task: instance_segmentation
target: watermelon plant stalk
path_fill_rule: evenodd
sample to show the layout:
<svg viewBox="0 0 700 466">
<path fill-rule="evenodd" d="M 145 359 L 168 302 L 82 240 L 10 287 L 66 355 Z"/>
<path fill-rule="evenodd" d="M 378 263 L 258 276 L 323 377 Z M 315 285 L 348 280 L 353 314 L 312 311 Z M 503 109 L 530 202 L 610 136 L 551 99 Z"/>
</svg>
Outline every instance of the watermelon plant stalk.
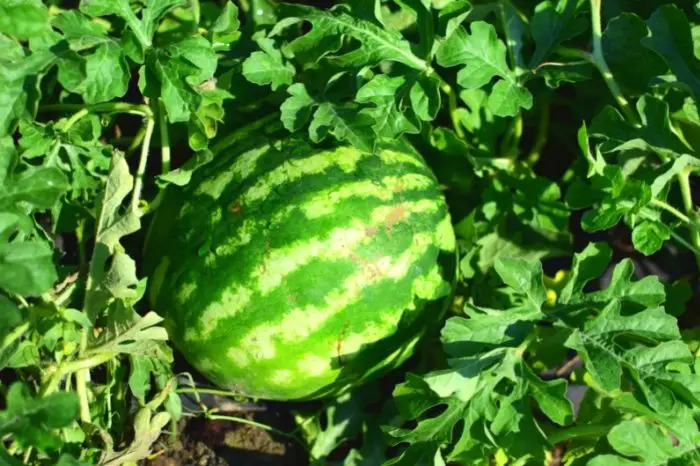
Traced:
<svg viewBox="0 0 700 466">
<path fill-rule="evenodd" d="M 688 216 L 692 216 L 694 207 L 692 197 L 692 193 L 690 185 L 690 180 L 691 170 L 686 169 L 677 175 L 682 196 L 685 210 Z M 700 270 L 700 231 L 694 217 L 693 219 L 689 218 L 690 234 L 691 242 L 695 249 L 694 251 L 698 267 Z"/>
<path fill-rule="evenodd" d="M 161 146 L 161 151 L 162 173 L 164 174 L 169 172 L 171 168 L 171 156 L 169 135 L 165 109 L 162 99 L 158 99 L 158 115 Z"/>
<path fill-rule="evenodd" d="M 89 112 L 96 113 L 122 113 L 138 115 L 146 117 L 152 116 L 152 111 L 146 104 L 135 104 L 123 102 L 115 102 L 113 103 L 89 104 L 90 105 L 80 104 L 51 104 L 40 107 L 40 112 L 69 111 L 80 111 L 85 109 Z"/>
<path fill-rule="evenodd" d="M 141 146 L 141 151 L 135 179 L 131 202 L 131 209 L 137 214 L 139 214 L 138 206 L 141 194 L 143 183 L 143 179 L 145 172 L 148 156 L 149 148 L 155 125 L 155 120 L 152 112 L 147 116 L 145 134 L 143 142 Z"/>
<path fill-rule="evenodd" d="M 535 142 L 527 157 L 527 162 L 530 166 L 534 166 L 540 158 L 541 152 L 545 145 L 546 144 L 549 130 L 550 116 L 550 109 L 549 104 L 545 104 L 541 110 L 538 125 L 538 130 Z"/>
</svg>

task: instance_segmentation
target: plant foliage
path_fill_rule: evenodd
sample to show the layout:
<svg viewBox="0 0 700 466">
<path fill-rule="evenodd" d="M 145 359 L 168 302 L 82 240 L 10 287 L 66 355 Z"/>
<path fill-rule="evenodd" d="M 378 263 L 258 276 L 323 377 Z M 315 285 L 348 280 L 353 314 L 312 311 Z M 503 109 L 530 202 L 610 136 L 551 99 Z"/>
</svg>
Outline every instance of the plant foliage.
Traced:
<svg viewBox="0 0 700 466">
<path fill-rule="evenodd" d="M 148 281 L 139 264 L 144 232 L 168 185 L 187 185 L 193 172 L 252 134 L 279 131 L 306 135 L 313 144 L 345 143 L 370 152 L 380 138 L 406 138 L 422 152 L 445 189 L 460 244 L 460 285 L 440 334 L 424 341 L 418 354 L 397 374 L 324 404 L 323 409 L 299 408 L 294 414 L 311 463 L 354 465 L 681 465 L 700 464 L 700 367 L 694 317 L 683 310 L 697 295 L 700 228 L 693 192 L 700 163 L 700 8 L 691 1 L 511 0 L 368 0 L 280 3 L 269 0 L 79 0 L 0 0 L 0 359 L 2 396 L 0 462 L 11 465 L 135 464 L 153 453 L 162 434 L 184 416 L 167 331 L 144 297 Z"/>
</svg>

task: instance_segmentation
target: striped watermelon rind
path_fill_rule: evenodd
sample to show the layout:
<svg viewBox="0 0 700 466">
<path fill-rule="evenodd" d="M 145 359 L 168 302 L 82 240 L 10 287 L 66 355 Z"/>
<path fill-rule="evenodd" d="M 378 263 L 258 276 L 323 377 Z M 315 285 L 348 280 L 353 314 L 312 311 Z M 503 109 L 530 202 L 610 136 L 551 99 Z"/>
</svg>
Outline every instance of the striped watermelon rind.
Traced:
<svg viewBox="0 0 700 466">
<path fill-rule="evenodd" d="M 252 397 L 281 400 L 303 400 L 335 395 L 398 366 L 411 354 L 418 339 L 442 318 L 452 294 L 456 273 L 456 246 L 450 215 L 434 175 L 419 154 L 403 141 L 383 142 L 373 154 L 349 147 L 317 148 L 300 138 L 274 139 L 258 135 L 239 145 L 236 153 L 220 156 L 196 173 L 187 187 L 170 189 L 154 217 L 145 246 L 145 262 L 150 276 L 149 295 L 153 308 L 164 316 L 171 340 L 193 366 L 214 383 Z"/>
</svg>

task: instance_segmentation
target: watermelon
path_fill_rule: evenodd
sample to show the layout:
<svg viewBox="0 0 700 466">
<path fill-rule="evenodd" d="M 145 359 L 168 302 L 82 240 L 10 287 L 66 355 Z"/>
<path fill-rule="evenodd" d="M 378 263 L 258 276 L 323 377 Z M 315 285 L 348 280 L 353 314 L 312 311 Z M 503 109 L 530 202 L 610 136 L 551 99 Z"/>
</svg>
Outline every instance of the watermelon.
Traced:
<svg viewBox="0 0 700 466">
<path fill-rule="evenodd" d="M 145 261 L 149 270 L 149 297 L 152 307 L 163 316 L 172 342 L 194 368 L 216 384 L 251 397 L 276 400 L 305 400 L 340 394 L 401 364 L 413 351 L 422 334 L 440 323 L 451 297 L 456 275 L 455 236 L 447 206 L 434 175 L 421 156 L 404 141 L 382 142 L 374 152 L 364 152 L 348 146 L 317 147 L 300 138 L 257 136 L 239 144 L 235 152 L 217 157 L 195 173 L 187 187 L 169 189 L 154 217 L 145 245 Z"/>
</svg>

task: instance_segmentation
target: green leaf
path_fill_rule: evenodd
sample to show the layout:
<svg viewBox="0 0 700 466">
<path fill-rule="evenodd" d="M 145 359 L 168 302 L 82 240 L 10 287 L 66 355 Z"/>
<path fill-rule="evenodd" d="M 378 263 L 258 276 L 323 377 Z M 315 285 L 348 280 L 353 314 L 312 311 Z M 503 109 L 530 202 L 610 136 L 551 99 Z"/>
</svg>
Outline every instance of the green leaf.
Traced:
<svg viewBox="0 0 700 466">
<path fill-rule="evenodd" d="M 61 30 L 71 49 L 78 51 L 89 49 L 98 45 L 113 42 L 108 36 L 108 32 L 106 27 L 99 23 L 91 21 L 89 17 L 75 10 L 68 10 L 60 13 L 52 18 L 52 25 L 58 29 Z"/>
<path fill-rule="evenodd" d="M 78 87 L 70 90 L 81 94 L 86 103 L 91 104 L 103 102 L 124 96 L 127 90 L 130 77 L 128 65 L 119 46 L 111 41 L 98 46 L 95 52 L 85 57 L 85 77 L 80 83 Z"/>
<path fill-rule="evenodd" d="M 432 442 L 418 442 L 411 445 L 398 456 L 384 463 L 384 466 L 446 466 L 443 459 L 438 445 Z"/>
<path fill-rule="evenodd" d="M 312 141 L 318 142 L 324 139 L 329 133 L 340 141 L 347 141 L 355 147 L 364 151 L 373 151 L 374 145 L 374 132 L 371 127 L 375 122 L 369 115 L 357 112 L 356 106 L 350 105 L 336 105 L 329 102 L 323 102 L 314 113 L 309 129 L 309 134 Z"/>
<path fill-rule="evenodd" d="M 431 10 L 431 0 L 396 0 L 402 9 L 415 19 L 420 38 L 418 46 L 414 48 L 417 56 L 427 59 L 431 59 L 431 54 L 435 40 L 435 36 L 434 23 Z"/>
<path fill-rule="evenodd" d="M 130 360 L 130 373 L 128 381 L 129 387 L 132 392 L 138 399 L 143 400 L 151 387 L 151 375 L 154 369 L 153 366 L 153 361 L 151 358 L 139 357 L 132 357 Z"/>
<path fill-rule="evenodd" d="M 609 285 L 606 289 L 589 293 L 585 295 L 588 302 L 604 303 L 613 300 L 633 304 L 650 308 L 654 308 L 661 305 L 665 298 L 665 292 L 662 284 L 656 276 L 647 276 L 640 280 L 634 282 L 630 279 L 634 276 L 634 266 L 630 259 L 623 259 L 615 268 Z M 669 325 L 674 320 L 663 318 L 664 322 Z M 669 329 L 672 327 L 665 327 Z"/>
<path fill-rule="evenodd" d="M 530 391 L 537 402 L 541 410 L 552 420 L 560 425 L 566 425 L 571 423 L 573 419 L 573 407 L 571 402 L 567 397 L 567 382 L 563 380 L 544 381 L 531 370 L 528 366 L 523 364 L 523 375 L 527 382 Z"/>
<path fill-rule="evenodd" d="M 96 16 L 117 15 L 124 19 L 128 26 L 144 47 L 150 47 L 152 43 L 152 39 L 147 33 L 143 24 L 132 10 L 128 0 L 117 0 L 113 1 L 107 0 L 81 0 L 80 5 L 80 11 L 90 16 Z"/>
<path fill-rule="evenodd" d="M 52 124 L 45 125 L 27 120 L 22 120 L 19 125 L 19 130 L 21 134 L 21 138 L 18 145 L 24 150 L 21 154 L 21 158 L 30 159 L 47 154 L 55 143 L 54 139 L 57 138 Z"/>
<path fill-rule="evenodd" d="M 190 158 L 185 164 L 178 168 L 158 177 L 159 184 L 164 184 L 171 183 L 180 186 L 184 186 L 189 183 L 195 170 L 201 166 L 213 160 L 213 154 L 208 150 L 203 150 L 195 153 L 194 157 Z"/>
<path fill-rule="evenodd" d="M 664 344 L 673 342 L 661 343 L 654 347 L 639 347 L 631 351 L 626 351 L 620 344 L 623 338 L 631 339 L 638 338 L 649 339 L 656 342 L 678 339 L 680 335 L 674 318 L 664 312 L 663 308 L 652 308 L 627 316 L 621 315 L 621 304 L 613 300 L 594 320 L 586 323 L 584 330 L 574 332 L 566 342 L 566 346 L 577 351 L 584 362 L 588 372 L 604 392 L 613 392 L 620 389 L 623 372 L 623 368 L 627 369 L 643 388 L 649 404 L 658 412 L 666 412 L 672 408 L 675 398 L 665 382 L 673 377 L 672 373 L 666 372 L 662 366 L 648 367 L 649 362 L 657 363 L 656 359 L 666 359 L 662 364 L 666 364 L 672 360 L 683 361 L 691 353 L 687 351 L 666 356 Z"/>
<path fill-rule="evenodd" d="M 292 84 L 295 71 L 292 65 L 284 62 L 281 52 L 274 48 L 274 41 L 271 39 L 262 39 L 257 42 L 263 51 L 253 52 L 243 63 L 243 75 L 250 81 L 256 84 L 263 85 L 271 85 L 273 91 L 281 86 Z"/>
<path fill-rule="evenodd" d="M 52 52 L 44 51 L 26 56 L 21 45 L 14 41 L 0 34 L 0 103 L 0 138 L 10 135 L 14 130 L 18 121 L 25 118 L 33 119 L 38 105 L 39 95 L 38 83 L 40 79 L 38 75 L 54 64 L 56 57 Z"/>
<path fill-rule="evenodd" d="M 652 196 L 655 198 L 658 197 L 672 179 L 677 175 L 687 169 L 691 169 L 695 170 L 700 169 L 700 161 L 697 157 L 685 154 L 676 159 L 671 163 L 666 165 L 667 168 L 659 175 L 655 178 L 651 185 Z"/>
<path fill-rule="evenodd" d="M 497 38 L 495 27 L 483 21 L 471 23 L 471 35 L 463 28 L 459 28 L 440 48 L 437 53 L 437 60 L 440 65 L 448 67 L 464 65 L 457 75 L 458 82 L 462 87 L 470 89 L 483 87 L 495 77 L 501 78 L 493 87 L 488 100 L 488 107 L 493 114 L 499 116 L 514 116 L 520 108 L 529 109 L 532 105 L 532 96 L 529 91 L 520 85 L 515 74 L 508 66 L 506 62 L 506 45 Z"/>
<path fill-rule="evenodd" d="M 430 121 L 435 119 L 441 105 L 440 90 L 440 82 L 435 78 L 420 74 L 418 78 L 411 87 L 410 92 L 410 99 L 413 110 L 418 118 L 424 121 Z"/>
<path fill-rule="evenodd" d="M 115 354 L 128 354 L 138 356 L 149 356 L 157 346 L 158 341 L 164 341 L 168 339 L 167 331 L 159 325 L 164 319 L 153 312 L 149 312 L 141 318 L 131 309 L 123 309 L 119 314 L 115 313 L 110 316 L 112 321 L 98 339 L 93 342 L 88 349 L 88 355 L 92 352 L 106 352 Z M 128 317 L 121 319 L 121 313 L 125 313 Z"/>
<path fill-rule="evenodd" d="M 627 420 L 613 427 L 607 435 L 608 442 L 619 455 L 631 458 L 640 458 L 644 462 L 638 462 L 625 459 L 621 457 L 607 454 L 598 456 L 587 463 L 592 466 L 625 465 L 633 466 L 641 464 L 652 465 L 691 464 L 697 456 L 696 445 L 683 443 L 677 446 L 673 444 L 672 439 L 657 426 L 642 422 Z"/>
<path fill-rule="evenodd" d="M 117 15 L 124 19 L 124 20 L 142 46 L 146 48 L 151 47 L 153 40 L 153 36 L 159 19 L 175 6 L 183 4 L 185 0 L 146 0 L 146 4 L 141 14 L 140 20 L 132 9 L 128 0 L 81 0 L 80 5 L 80 11 L 90 16 L 96 16 Z"/>
<path fill-rule="evenodd" d="M 0 6 L 0 33 L 2 33 L 22 39 L 28 39 L 43 33 L 49 28 L 49 23 L 48 10 L 40 0 L 5 0 Z"/>
<path fill-rule="evenodd" d="M 599 115 L 595 117 L 589 129 L 591 136 L 605 140 L 601 148 L 604 153 L 637 149 L 657 152 L 663 156 L 674 157 L 689 153 L 690 149 L 685 146 L 671 129 L 668 104 L 655 97 L 644 95 L 638 101 L 636 106 L 642 121 L 642 127 L 636 127 L 627 122 L 617 110 L 607 106 Z"/>
<path fill-rule="evenodd" d="M 440 65 L 448 67 L 462 65 L 467 65 L 458 72 L 458 83 L 465 88 L 477 88 L 482 87 L 488 83 L 495 77 L 508 78 L 512 77 L 512 73 L 506 62 L 506 48 L 504 43 L 497 38 L 495 27 L 485 22 L 479 21 L 471 24 L 471 35 L 463 28 L 458 29 L 443 45 L 438 51 L 437 60 Z"/>
<path fill-rule="evenodd" d="M 298 59 L 305 63 L 314 63 L 326 56 L 331 64 L 343 68 L 373 66 L 383 61 L 394 61 L 418 70 L 427 70 L 427 63 L 412 52 L 410 45 L 397 31 L 384 29 L 368 21 L 355 18 L 348 14 L 344 5 L 339 5 L 333 8 L 326 10 L 304 5 L 282 4 L 279 11 L 281 16 L 287 20 L 280 23 L 287 27 L 295 22 L 308 21 L 312 26 L 310 31 L 292 41 L 283 49 L 285 53 Z M 338 51 L 344 37 L 351 37 L 359 42 L 359 46 L 346 53 L 338 55 L 327 55 Z"/>
<path fill-rule="evenodd" d="M 542 317 L 541 310 L 529 307 L 513 308 L 507 312 L 497 311 L 489 312 L 483 309 L 469 309 L 470 319 L 458 318 L 448 319 L 442 331 L 442 339 L 445 352 L 449 355 L 455 357 L 477 354 L 490 348 L 501 347 L 514 347 L 521 343 L 531 328 L 531 324 Z"/>
<path fill-rule="evenodd" d="M 576 302 L 584 299 L 583 290 L 588 283 L 595 278 L 603 274 L 611 259 L 612 251 L 610 247 L 604 243 L 589 243 L 583 251 L 574 255 L 573 262 L 567 283 L 562 290 L 559 297 L 559 302 L 563 303 Z"/>
<path fill-rule="evenodd" d="M 635 249 L 646 255 L 650 255 L 655 253 L 660 250 L 666 240 L 671 237 L 671 229 L 666 225 L 660 222 L 645 221 L 634 227 L 632 234 L 632 241 Z"/>
<path fill-rule="evenodd" d="M 0 434 L 10 434 L 24 447 L 32 446 L 40 451 L 55 450 L 60 446 L 61 441 L 56 430 L 69 424 L 74 420 L 78 412 L 78 398 L 73 392 L 61 392 L 35 398 L 30 392 L 27 386 L 20 382 L 15 382 L 9 388 L 6 399 L 6 410 L 0 413 Z"/>
<path fill-rule="evenodd" d="M 281 120 L 285 128 L 291 132 L 295 132 L 305 126 L 311 116 L 314 104 L 315 104 L 315 99 L 309 95 L 303 83 L 295 83 L 288 87 L 287 91 L 290 96 L 282 104 L 280 108 L 281 112 Z"/>
<path fill-rule="evenodd" d="M 148 37 L 152 38 L 157 28 L 159 20 L 175 7 L 188 4 L 186 0 L 145 0 L 145 7 L 141 13 L 143 29 Z"/>
<path fill-rule="evenodd" d="M 472 10 L 472 4 L 467 0 L 454 0 L 445 3 L 438 13 L 438 34 L 442 36 L 446 39 L 451 36 L 468 16 Z M 433 5 L 434 9 L 437 5 Z"/>
<path fill-rule="evenodd" d="M 363 111 L 363 113 L 372 117 L 375 121 L 373 128 L 378 137 L 397 137 L 404 133 L 418 133 L 420 129 L 420 123 L 406 108 L 406 94 L 408 90 L 407 81 L 404 76 L 391 77 L 384 75 L 377 75 L 358 90 L 356 97 L 358 103 L 371 103 L 375 105 L 372 109 Z"/>
<path fill-rule="evenodd" d="M 652 79 L 666 71 L 666 66 L 658 55 L 642 45 L 642 42 L 648 33 L 647 27 L 643 20 L 633 13 L 623 13 L 608 22 L 604 31 L 602 41 L 604 56 L 616 80 L 624 89 L 635 94 L 644 94 L 648 89 Z"/>
<path fill-rule="evenodd" d="M 531 34 L 535 42 L 535 50 L 529 62 L 529 68 L 534 69 L 546 59 L 557 45 L 566 40 L 581 34 L 586 28 L 587 23 L 585 19 L 576 17 L 581 4 L 580 0 L 557 0 L 556 5 L 551 0 L 545 0 L 536 6 L 530 23 Z"/>
<path fill-rule="evenodd" d="M 589 62 L 573 61 L 565 63 L 557 62 L 549 63 L 545 63 L 535 70 L 535 73 L 544 77 L 545 83 L 548 87 L 555 89 L 566 83 L 578 83 L 592 79 L 594 68 Z"/>
<path fill-rule="evenodd" d="M 588 131 L 585 122 L 584 122 L 579 130 L 577 134 L 577 141 L 582 152 L 588 163 L 588 170 L 587 175 L 589 178 L 595 175 L 603 176 L 606 163 L 602 155 L 596 145 L 596 157 L 593 156 L 590 149 L 589 142 Z"/>
<path fill-rule="evenodd" d="M 694 53 L 693 44 L 689 23 L 683 11 L 674 5 L 663 5 L 654 12 L 647 22 L 651 34 L 641 40 L 643 44 L 661 56 L 680 82 L 687 86 L 694 95 L 696 100 L 700 99 L 700 73 Z"/>
<path fill-rule="evenodd" d="M 10 171 L 15 163 L 16 155 L 14 145 L 10 137 L 0 138 L 0 182 L 0 209 L 4 210 L 27 209 L 50 209 L 69 188 L 68 180 L 64 173 L 55 167 L 37 166 L 28 168 L 16 175 Z"/>
<path fill-rule="evenodd" d="M 97 220 L 95 249 L 91 260 L 90 271 L 92 287 L 87 289 L 85 303 L 85 310 L 92 323 L 104 308 L 111 294 L 110 290 L 123 286 L 130 287 L 135 279 L 135 265 L 122 263 L 112 264 L 117 269 L 106 270 L 107 259 L 115 252 L 121 238 L 138 230 L 140 226 L 140 221 L 133 209 L 128 209 L 123 215 L 119 214 L 123 200 L 131 190 L 133 185 L 133 180 L 123 154 L 115 153 L 112 159 L 112 165 L 101 200 Z"/>
<path fill-rule="evenodd" d="M 5 349 L 10 352 L 2 355 L 2 361 L 0 361 L 0 368 L 4 368 L 6 367 L 15 369 L 41 366 L 41 358 L 39 353 L 39 349 L 33 341 L 25 339 L 15 346 Z M 10 356 L 5 360 L 5 355 Z"/>
<path fill-rule="evenodd" d="M 522 72 L 526 68 L 526 64 L 523 55 L 523 50 L 526 46 L 526 42 L 528 38 L 529 27 L 525 19 L 517 8 L 511 4 L 504 4 L 501 8 L 503 19 L 503 25 L 509 52 L 509 56 L 512 61 L 511 64 L 518 74 Z"/>
<path fill-rule="evenodd" d="M 53 262 L 53 249 L 43 241 L 32 240 L 30 241 L 16 241 L 0 244 L 0 287 L 10 292 L 25 296 L 38 296 L 49 290 L 58 277 Z"/>
<path fill-rule="evenodd" d="M 70 187 L 65 174 L 56 168 L 52 167 L 39 167 L 28 169 L 7 182 L 0 190 L 0 207 L 8 208 L 6 207 L 22 202 L 30 204 L 33 207 L 39 209 L 47 209 L 53 206 L 59 199 Z"/>
<path fill-rule="evenodd" d="M 495 264 L 495 269 L 504 282 L 516 291 L 525 294 L 528 298 L 530 303 L 534 309 L 540 309 L 546 298 L 546 293 L 542 277 L 543 273 L 540 263 L 521 259 L 499 258 Z"/>
<path fill-rule="evenodd" d="M 22 322 L 22 315 L 17 307 L 14 303 L 4 296 L 0 295 L 0 339 L 4 338 L 8 331 Z"/>
<path fill-rule="evenodd" d="M 207 88 L 202 88 L 200 94 L 201 100 L 197 109 L 190 117 L 188 125 L 188 141 L 191 148 L 197 151 L 202 151 L 206 149 L 210 140 L 214 138 L 217 134 L 219 126 L 224 122 L 225 111 L 224 110 L 225 101 L 234 98 L 230 93 L 222 89 L 215 88 L 211 89 Z"/>
<path fill-rule="evenodd" d="M 321 424 L 319 416 L 314 416 L 312 425 L 303 420 L 311 448 L 310 452 L 313 457 L 320 459 L 325 458 L 329 455 L 344 441 L 355 436 L 360 430 L 364 420 L 367 416 L 364 407 L 376 393 L 366 388 L 330 400 L 322 412 L 325 418 L 325 425 Z"/>
<path fill-rule="evenodd" d="M 379 428 L 378 423 L 365 423 L 370 425 L 363 426 L 363 443 L 361 449 L 353 448 L 344 459 L 343 466 L 369 466 L 379 464 L 383 464 L 386 459 L 385 455 L 386 445 L 383 441 L 383 435 Z"/>
<path fill-rule="evenodd" d="M 147 73 L 141 72 L 139 84 L 143 93 L 153 98 L 162 98 L 169 122 L 178 122 L 187 121 L 193 112 L 197 111 L 202 99 L 198 86 L 211 79 L 217 66 L 216 54 L 207 40 L 199 36 L 191 36 L 155 49 L 146 58 Z"/>
<path fill-rule="evenodd" d="M 217 43 L 230 44 L 237 42 L 241 35 L 240 29 L 240 22 L 238 16 L 238 8 L 231 0 L 227 1 L 218 18 L 215 20 L 210 29 L 212 33 L 213 42 Z"/>
</svg>

